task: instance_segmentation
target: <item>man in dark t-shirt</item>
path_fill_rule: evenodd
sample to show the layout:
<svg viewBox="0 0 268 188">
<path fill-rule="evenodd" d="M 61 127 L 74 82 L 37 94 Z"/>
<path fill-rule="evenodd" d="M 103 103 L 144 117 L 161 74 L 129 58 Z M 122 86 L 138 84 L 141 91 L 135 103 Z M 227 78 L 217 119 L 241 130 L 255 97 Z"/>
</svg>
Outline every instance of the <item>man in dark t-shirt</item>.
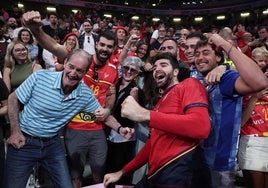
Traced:
<svg viewBox="0 0 268 188">
<path fill-rule="evenodd" d="M 50 13 L 49 17 L 49 21 L 50 23 L 51 24 L 42 26 L 43 31 L 52 37 L 57 36 L 62 40 L 64 37 L 66 33 L 65 32 L 65 31 L 58 26 L 58 18 L 56 14 L 54 13 Z"/>
</svg>

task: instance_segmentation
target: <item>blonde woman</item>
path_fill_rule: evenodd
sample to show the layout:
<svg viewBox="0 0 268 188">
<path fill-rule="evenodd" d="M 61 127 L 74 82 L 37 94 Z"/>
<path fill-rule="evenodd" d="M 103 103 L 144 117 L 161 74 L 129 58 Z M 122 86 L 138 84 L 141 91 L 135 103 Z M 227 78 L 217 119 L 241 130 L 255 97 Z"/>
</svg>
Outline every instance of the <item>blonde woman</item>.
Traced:
<svg viewBox="0 0 268 188">
<path fill-rule="evenodd" d="M 7 50 L 5 57 L 5 63 L 3 71 L 3 79 L 9 91 L 10 92 L 14 91 L 23 81 L 35 71 L 39 69 L 42 69 L 41 65 L 38 64 L 33 61 L 29 58 L 28 50 L 24 43 L 18 41 L 16 42 L 12 42 L 8 45 Z"/>
</svg>

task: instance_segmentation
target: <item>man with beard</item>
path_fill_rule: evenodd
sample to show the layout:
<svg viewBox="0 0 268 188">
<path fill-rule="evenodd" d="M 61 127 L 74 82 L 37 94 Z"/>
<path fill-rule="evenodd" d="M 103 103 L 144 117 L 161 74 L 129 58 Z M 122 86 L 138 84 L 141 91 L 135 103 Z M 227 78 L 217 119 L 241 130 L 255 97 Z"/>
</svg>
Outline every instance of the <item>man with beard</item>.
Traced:
<svg viewBox="0 0 268 188">
<path fill-rule="evenodd" d="M 230 67 L 228 64 L 224 64 L 217 66 L 213 69 L 203 78 L 203 76 L 197 69 L 194 62 L 195 57 L 194 52 L 194 50 L 198 41 L 201 40 L 206 40 L 207 38 L 200 32 L 191 32 L 186 38 L 185 44 L 184 45 L 185 51 L 185 55 L 191 65 L 190 68 L 190 77 L 192 77 L 196 78 L 206 85 L 207 84 L 214 84 L 219 82 L 222 76 L 226 70 L 230 69 Z"/>
<path fill-rule="evenodd" d="M 18 24 L 15 18 L 14 17 L 10 17 L 7 22 L 6 25 L 7 29 L 5 35 L 7 37 L 11 39 L 13 39 L 14 35 L 14 30 L 17 28 Z"/>
<path fill-rule="evenodd" d="M 79 46 L 79 48 L 83 49 L 89 53 L 90 55 L 94 55 L 95 53 L 95 43 L 97 36 L 98 35 L 93 34 L 91 30 L 92 30 L 92 26 L 90 20 L 86 19 L 83 23 L 84 32 L 83 34 L 79 36 L 78 40 Z"/>
<path fill-rule="evenodd" d="M 251 59 L 226 40 L 221 37 L 217 34 L 212 34 L 209 39 L 198 41 L 195 47 L 195 65 L 199 72 L 205 77 L 210 71 L 224 62 L 223 50 L 234 63 L 237 71 L 229 70 L 224 73 L 217 84 L 206 86 L 209 94 L 209 109 L 211 121 L 211 131 L 209 137 L 203 141 L 204 154 L 206 162 L 210 169 L 213 188 L 224 187 L 229 188 L 234 186 L 234 178 L 236 162 L 237 145 L 241 123 L 242 109 L 242 96 L 249 93 L 253 93 L 265 89 L 268 85 L 268 80 L 261 70 L 252 59 Z"/>
<path fill-rule="evenodd" d="M 169 53 L 159 53 L 152 58 L 153 70 L 153 76 L 159 88 L 163 90 L 162 95 L 153 110 L 147 110 L 139 105 L 132 96 L 127 97 L 123 103 L 121 112 L 122 116 L 136 122 L 148 122 L 148 126 L 150 130 L 150 135 L 145 145 L 132 161 L 123 167 L 123 169 L 117 172 L 105 175 L 104 180 L 105 187 L 111 183 L 117 182 L 124 174 L 132 173 L 144 164 L 148 162 L 149 168 L 148 174 L 135 187 L 139 188 L 146 187 L 146 188 L 161 187 L 201 187 L 209 187 L 209 174 L 202 157 L 202 150 L 199 146 L 200 140 L 207 138 L 210 131 L 210 126 L 208 109 L 207 92 L 200 82 L 194 78 L 190 78 L 186 79 L 181 82 L 178 81 L 178 74 L 181 74 L 176 58 Z"/>
<path fill-rule="evenodd" d="M 91 166 L 93 180 L 96 184 L 102 181 L 104 173 L 107 151 L 107 145 L 106 136 L 104 130 L 104 126 L 102 122 L 96 121 L 95 117 L 83 112 L 81 112 L 74 117 L 69 123 L 66 130 L 65 139 L 68 154 L 70 158 L 71 165 L 70 167 L 74 185 L 76 187 L 80 187 L 83 173 L 87 160 Z M 83 79 L 84 83 L 91 89 L 101 105 L 107 109 L 107 116 L 115 103 L 115 90 L 110 92 L 110 88 L 114 86 L 118 79 L 118 72 L 115 66 L 108 61 L 116 46 L 116 36 L 112 32 L 107 30 L 100 33 L 96 42 L 96 54 L 93 56 L 93 60 L 87 73 Z"/>
<path fill-rule="evenodd" d="M 58 26 L 58 17 L 56 13 L 52 12 L 51 12 L 48 17 L 49 17 L 49 25 L 46 25 L 42 26 L 42 29 L 44 32 L 52 37 L 57 36 L 62 40 L 64 37 L 66 33 L 65 32 L 65 31 Z"/>
<path fill-rule="evenodd" d="M 150 57 L 152 57 L 158 53 L 159 51 L 159 49 L 166 36 L 166 29 L 165 25 L 160 25 L 158 29 L 158 37 L 154 42 L 150 43 L 149 47 L 149 51 Z"/>
<path fill-rule="evenodd" d="M 107 148 L 106 136 L 104 132 L 104 124 L 96 120 L 96 117 L 92 114 L 84 112 L 79 112 L 68 125 L 65 136 L 66 140 L 67 152 L 70 158 L 70 168 L 74 187 L 80 187 L 86 161 L 89 156 L 89 162 L 92 172 L 94 182 L 101 182 L 104 174 L 104 165 L 106 160 Z M 96 53 L 93 57 L 90 65 L 88 71 L 83 78 L 83 82 L 91 89 L 101 105 L 101 106 L 107 108 L 103 118 L 105 119 L 109 114 L 115 100 L 115 93 L 114 86 L 118 79 L 117 68 L 108 61 L 115 48 L 117 40 L 115 34 L 110 31 L 103 31 L 98 37 L 96 43 Z M 39 43 L 45 48 L 61 59 L 67 58 L 68 52 L 65 47 L 55 42 L 52 38 L 45 34 L 39 26 L 41 24 L 40 13 L 35 11 L 24 13 L 23 18 L 23 23 L 29 27 Z M 121 128 L 115 131 L 122 133 L 122 129 Z"/>
<path fill-rule="evenodd" d="M 178 81 L 181 81 L 185 79 L 186 78 L 190 77 L 190 70 L 186 64 L 179 59 L 179 51 L 178 47 L 177 42 L 175 39 L 171 38 L 165 38 L 160 47 L 160 52 L 168 52 L 175 56 L 178 62 L 180 70 L 180 74 L 178 76 Z"/>
</svg>

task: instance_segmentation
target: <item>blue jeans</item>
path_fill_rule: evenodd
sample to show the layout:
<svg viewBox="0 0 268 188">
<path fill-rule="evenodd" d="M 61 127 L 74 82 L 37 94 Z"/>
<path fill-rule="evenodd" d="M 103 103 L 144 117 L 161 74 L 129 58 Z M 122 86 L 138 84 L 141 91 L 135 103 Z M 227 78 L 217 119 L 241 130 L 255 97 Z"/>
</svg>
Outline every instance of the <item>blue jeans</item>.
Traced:
<svg viewBox="0 0 268 188">
<path fill-rule="evenodd" d="M 6 160 L 5 173 L 4 188 L 25 188 L 29 177 L 33 169 L 37 162 L 45 169 L 53 182 L 55 188 L 72 188 L 72 184 L 69 172 L 63 147 L 60 140 L 59 136 L 54 137 L 50 139 L 45 139 L 45 140 L 38 138 L 29 136 L 25 136 L 26 139 L 25 144 L 22 148 L 18 149 L 15 148 L 11 145 L 8 146 L 7 156 Z"/>
</svg>

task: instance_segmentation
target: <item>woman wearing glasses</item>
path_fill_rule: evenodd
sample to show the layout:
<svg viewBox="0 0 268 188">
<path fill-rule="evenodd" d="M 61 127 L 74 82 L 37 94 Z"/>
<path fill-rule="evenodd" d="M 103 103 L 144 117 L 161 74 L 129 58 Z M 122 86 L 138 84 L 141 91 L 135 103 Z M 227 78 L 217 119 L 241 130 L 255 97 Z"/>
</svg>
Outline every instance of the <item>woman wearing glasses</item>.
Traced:
<svg viewBox="0 0 268 188">
<path fill-rule="evenodd" d="M 113 115 L 121 125 L 121 127 L 129 127 L 134 128 L 135 124 L 136 123 L 126 118 L 121 117 L 121 105 L 127 96 L 132 95 L 139 103 L 139 104 L 143 105 L 143 94 L 141 89 L 137 87 L 136 79 L 141 72 L 142 62 L 140 58 L 134 56 L 130 56 L 125 59 L 122 64 L 122 76 L 119 80 L 116 86 L 116 101 L 113 109 L 112 110 Z M 120 131 L 120 126 L 117 132 L 113 130 L 110 131 L 108 142 L 107 170 L 107 172 L 111 172 L 118 171 L 134 157 L 135 145 L 136 141 L 135 135 L 129 140 L 124 139 L 118 132 Z M 125 176 L 117 183 L 127 185 L 131 185 L 132 180 L 132 176 Z"/>
<path fill-rule="evenodd" d="M 5 57 L 5 65 L 3 71 L 3 79 L 7 87 L 10 92 L 14 91 L 27 77 L 31 75 L 33 71 L 40 69 L 42 69 L 41 65 L 38 64 L 33 61 L 29 58 L 29 55 L 28 50 L 24 43 L 18 41 L 16 42 L 12 42 L 8 45 L 7 50 Z"/>
</svg>

